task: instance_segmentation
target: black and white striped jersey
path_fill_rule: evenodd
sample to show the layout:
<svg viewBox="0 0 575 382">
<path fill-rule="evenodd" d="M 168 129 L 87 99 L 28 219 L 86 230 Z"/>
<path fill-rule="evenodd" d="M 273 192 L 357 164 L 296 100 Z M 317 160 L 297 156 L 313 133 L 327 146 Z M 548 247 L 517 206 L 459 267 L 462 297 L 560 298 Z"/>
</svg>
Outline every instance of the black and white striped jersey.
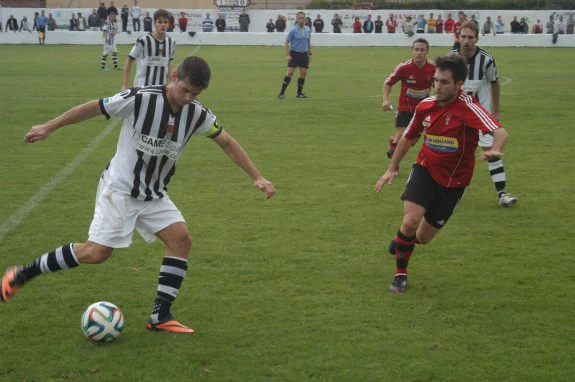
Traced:
<svg viewBox="0 0 575 382">
<path fill-rule="evenodd" d="M 155 85 L 165 85 L 167 82 L 169 62 L 173 59 L 175 51 L 176 43 L 171 37 L 166 35 L 162 42 L 154 38 L 151 33 L 149 33 L 138 38 L 129 55 L 130 59 L 137 60 L 137 67 L 134 82 L 134 87 L 139 87 Z"/>
<path fill-rule="evenodd" d="M 114 45 L 115 43 L 115 33 L 116 35 L 118 28 L 117 29 L 117 24 L 116 22 L 112 22 L 108 19 L 109 20 L 106 20 L 102 27 L 104 43 L 104 45 Z"/>
<path fill-rule="evenodd" d="M 494 57 L 489 53 L 481 48 L 477 47 L 476 54 L 468 60 L 468 77 L 463 86 L 463 90 L 477 98 L 482 105 L 491 113 L 491 83 L 497 81 L 498 77 Z M 459 50 L 453 50 L 448 54 L 449 56 L 460 55 Z"/>
<path fill-rule="evenodd" d="M 213 114 L 205 107 L 196 101 L 182 107 L 176 114 L 172 114 L 166 95 L 166 86 L 155 86 L 151 87 L 127 89 L 111 97 L 99 100 L 100 109 L 106 118 L 117 117 L 124 119 L 115 155 L 103 173 L 102 178 L 110 188 L 144 201 L 161 198 L 167 193 L 167 186 L 175 172 L 175 163 L 184 147 L 193 135 L 204 134 L 213 139 L 222 131 Z"/>
</svg>

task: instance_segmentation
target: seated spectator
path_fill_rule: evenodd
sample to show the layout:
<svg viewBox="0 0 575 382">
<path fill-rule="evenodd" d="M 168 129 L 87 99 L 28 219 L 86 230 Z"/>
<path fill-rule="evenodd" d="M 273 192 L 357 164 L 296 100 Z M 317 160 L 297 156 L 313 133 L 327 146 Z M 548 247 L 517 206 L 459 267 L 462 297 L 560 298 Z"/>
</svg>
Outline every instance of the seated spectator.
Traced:
<svg viewBox="0 0 575 382">
<path fill-rule="evenodd" d="M 26 16 L 23 16 L 22 21 L 21 19 L 19 31 L 22 32 L 23 30 L 26 31 L 31 32 L 30 24 Z"/>
<path fill-rule="evenodd" d="M 537 34 L 542 34 L 543 32 L 543 26 L 540 19 L 537 19 L 537 23 L 533 25 L 532 32 L 532 33 Z"/>
<path fill-rule="evenodd" d="M 528 24 L 526 22 L 525 18 L 521 18 L 520 23 L 520 29 L 519 33 L 524 34 L 528 34 L 529 32 Z"/>
<path fill-rule="evenodd" d="M 206 19 L 203 20 L 202 24 L 202 28 L 203 32 L 211 32 L 213 31 L 214 23 L 212 19 L 211 20 L 210 15 L 208 12 L 206 15 Z"/>
<path fill-rule="evenodd" d="M 498 16 L 495 25 L 497 35 L 498 34 L 503 34 L 504 32 L 505 25 L 503 21 L 501 16 Z"/>
<path fill-rule="evenodd" d="M 362 33 L 362 24 L 359 19 L 359 17 L 355 17 L 355 20 L 353 24 L 353 33 Z"/>
<path fill-rule="evenodd" d="M 575 15 L 571 14 L 567 22 L 566 29 L 566 33 L 569 34 L 574 34 L 575 25 L 575 21 L 574 16 Z"/>
<path fill-rule="evenodd" d="M 511 29 L 511 33 L 516 34 L 520 33 L 521 28 L 520 24 L 517 20 L 517 16 L 514 16 L 513 20 L 510 24 Z"/>
<path fill-rule="evenodd" d="M 181 12 L 180 14 L 180 18 L 178 20 L 178 25 L 180 29 L 181 32 L 185 32 L 187 29 L 188 19 L 186 16 L 185 12 Z M 209 14 L 208 15 L 209 17 Z"/>
<path fill-rule="evenodd" d="M 496 34 L 495 26 L 491 20 L 490 16 L 488 16 L 483 26 L 482 33 L 485 37 L 486 34 L 491 34 L 493 31 L 493 35 L 497 35 Z"/>
<path fill-rule="evenodd" d="M 441 14 L 439 14 L 437 19 L 436 22 L 436 33 L 443 33 L 444 21 Z"/>
<path fill-rule="evenodd" d="M 53 18 L 52 13 L 49 13 L 47 23 L 47 27 L 48 31 L 52 31 L 56 30 L 57 26 L 57 23 L 55 19 Z M 99 20 L 98 21 L 99 23 Z"/>
<path fill-rule="evenodd" d="M 412 21 L 412 17 L 411 16 L 407 16 L 405 21 L 404 21 L 402 26 L 403 32 L 409 36 L 410 37 L 414 35 L 414 25 Z"/>
<path fill-rule="evenodd" d="M 274 32 L 275 28 L 276 28 L 272 18 L 270 18 L 266 25 L 266 30 L 271 33 Z"/>
</svg>

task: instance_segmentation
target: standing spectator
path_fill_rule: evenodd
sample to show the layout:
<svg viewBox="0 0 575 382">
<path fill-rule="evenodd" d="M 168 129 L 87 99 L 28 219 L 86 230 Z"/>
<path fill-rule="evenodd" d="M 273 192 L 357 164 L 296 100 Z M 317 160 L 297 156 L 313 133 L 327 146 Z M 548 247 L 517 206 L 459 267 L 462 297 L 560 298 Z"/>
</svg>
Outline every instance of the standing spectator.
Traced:
<svg viewBox="0 0 575 382">
<path fill-rule="evenodd" d="M 445 33 L 453 33 L 453 30 L 455 22 L 452 17 L 452 13 L 448 13 L 447 17 L 444 23 Z"/>
<path fill-rule="evenodd" d="M 18 23 L 16 19 L 13 15 L 10 15 L 10 16 L 6 23 L 6 27 L 5 32 L 10 31 L 8 30 L 16 32 L 19 30 Z"/>
<path fill-rule="evenodd" d="M 375 24 L 375 33 L 382 33 L 383 25 L 384 25 L 383 20 L 382 20 L 380 15 L 378 15 L 374 24 Z"/>
<path fill-rule="evenodd" d="M 565 24 L 563 20 L 563 16 L 559 16 L 559 17 L 558 21 L 557 19 L 554 25 L 554 33 L 561 34 L 565 34 L 566 30 L 566 28 Z"/>
<path fill-rule="evenodd" d="M 249 29 L 250 19 L 249 15 L 244 10 L 239 16 L 240 32 L 248 32 Z"/>
<path fill-rule="evenodd" d="M 108 7 L 107 11 L 109 16 L 110 13 L 114 13 L 116 15 L 120 14 L 119 13 L 117 8 L 115 7 L 114 2 L 115 1 L 111 1 L 110 3 L 110 7 Z"/>
<path fill-rule="evenodd" d="M 128 7 L 127 3 L 124 3 L 121 9 L 121 16 L 122 28 L 122 32 L 127 32 L 128 19 L 129 17 L 130 10 Z"/>
<path fill-rule="evenodd" d="M 78 22 L 78 31 L 85 31 L 87 28 L 87 23 L 86 18 L 81 14 L 83 13 L 78 12 L 78 18 L 77 16 Z"/>
<path fill-rule="evenodd" d="M 474 23 L 476 26 L 479 31 L 479 24 L 477 20 L 476 21 L 476 17 L 475 15 L 471 15 L 471 19 L 470 22 Z"/>
<path fill-rule="evenodd" d="M 33 31 L 37 30 L 37 19 L 39 16 L 39 12 L 35 12 L 34 14 L 33 25 Z M 0 31 L 2 30 L 1 25 L 0 23 Z"/>
<path fill-rule="evenodd" d="M 97 11 L 100 21 L 100 26 L 99 24 L 100 30 L 106 21 L 108 17 L 108 10 L 105 6 L 104 2 L 101 2 L 99 7 Z"/>
<path fill-rule="evenodd" d="M 266 25 L 267 32 L 271 33 L 274 32 L 275 28 L 275 25 L 273 21 L 273 18 L 270 18 Z"/>
<path fill-rule="evenodd" d="M 549 34 L 553 34 L 554 32 L 554 26 L 555 22 L 554 17 L 555 16 L 551 15 L 549 16 L 549 20 L 546 24 L 546 33 Z"/>
<path fill-rule="evenodd" d="M 57 26 L 57 23 L 55 19 L 53 18 L 52 13 L 49 13 L 48 17 L 47 26 L 48 31 L 52 31 L 56 30 Z"/>
<path fill-rule="evenodd" d="M 149 12 L 146 12 L 143 21 L 143 26 L 144 32 L 152 32 L 152 28 L 153 20 L 150 16 Z"/>
<path fill-rule="evenodd" d="M 524 34 L 528 34 L 529 32 L 529 28 L 527 23 L 525 19 L 526 18 L 521 18 L 520 23 L 520 29 L 519 33 Z"/>
<path fill-rule="evenodd" d="M 321 16 L 319 13 L 313 23 L 313 27 L 314 27 L 316 33 L 322 33 L 322 32 L 324 28 L 324 22 L 321 18 Z"/>
<path fill-rule="evenodd" d="M 434 18 L 434 14 L 432 13 L 430 13 L 430 15 L 427 21 L 427 33 L 435 33 L 436 31 L 436 21 Z"/>
<path fill-rule="evenodd" d="M 310 17 L 306 17 L 305 20 L 305 24 L 304 22 L 305 26 L 306 26 L 310 28 L 310 34 L 311 32 L 312 25 L 313 25 Z"/>
<path fill-rule="evenodd" d="M 392 12 L 390 14 L 386 22 L 387 33 L 396 33 L 396 29 L 398 26 L 397 20 Z"/>
<path fill-rule="evenodd" d="M 491 20 L 490 16 L 488 16 L 483 26 L 482 34 L 485 36 L 487 34 L 491 34 L 492 31 L 494 36 L 495 34 L 496 36 L 495 26 Z"/>
<path fill-rule="evenodd" d="M 173 14 L 174 13 L 169 12 L 168 21 L 168 25 L 167 32 L 173 32 L 173 31 L 175 27 L 175 18 Z"/>
<path fill-rule="evenodd" d="M 336 13 L 333 18 L 331 22 L 331 23 L 333 27 L 333 33 L 341 33 L 341 28 L 343 24 L 343 23 L 339 15 Z"/>
<path fill-rule="evenodd" d="M 362 24 L 360 21 L 359 17 L 355 17 L 355 20 L 352 26 L 353 28 L 353 33 L 362 33 Z"/>
<path fill-rule="evenodd" d="M 466 16 L 464 12 L 459 10 L 458 15 L 458 21 L 454 23 L 453 28 L 454 38 L 454 42 L 453 49 L 455 50 L 459 49 L 460 44 L 459 40 L 460 28 L 464 21 L 465 23 Z"/>
<path fill-rule="evenodd" d="M 520 33 L 520 29 L 521 29 L 519 21 L 517 21 L 517 16 L 514 16 L 513 20 L 510 24 L 511 32 L 512 34 L 516 34 Z"/>
<path fill-rule="evenodd" d="M 568 19 L 567 24 L 566 33 L 569 34 L 574 34 L 575 24 L 574 16 L 575 15 L 571 14 Z"/>
<path fill-rule="evenodd" d="M 437 19 L 436 22 L 436 33 L 443 33 L 444 21 L 441 14 L 439 14 Z"/>
<path fill-rule="evenodd" d="M 534 24 L 532 29 L 532 33 L 537 34 L 542 34 L 543 32 L 543 26 L 540 19 L 537 19 L 537 20 L 536 24 Z"/>
<path fill-rule="evenodd" d="M 206 13 L 206 17 L 202 22 L 202 31 L 205 32 L 213 32 L 214 22 L 210 17 L 210 13 Z"/>
<path fill-rule="evenodd" d="M 77 31 L 78 29 L 78 21 L 75 14 L 73 12 L 69 21 L 69 31 Z"/>
<path fill-rule="evenodd" d="M 182 11 L 180 14 L 180 18 L 178 20 L 178 24 L 181 32 L 185 32 L 187 29 L 188 19 L 186 16 L 185 12 Z M 209 16 L 209 14 L 206 15 Z"/>
<path fill-rule="evenodd" d="M 88 26 L 90 31 L 95 31 L 100 29 L 100 18 L 98 14 L 94 8 L 91 15 L 88 18 Z"/>
<path fill-rule="evenodd" d="M 372 33 L 374 28 L 374 24 L 372 20 L 371 19 L 371 15 L 368 15 L 367 18 L 368 19 L 364 21 L 363 26 L 363 32 L 366 33 Z"/>
<path fill-rule="evenodd" d="M 424 15 L 419 15 L 416 20 L 415 22 L 416 28 L 416 33 L 422 34 L 420 33 L 425 33 L 426 26 L 427 22 L 424 17 Z"/>
<path fill-rule="evenodd" d="M 138 0 L 134 0 L 134 4 L 135 5 L 130 8 L 130 15 L 132 18 L 133 30 L 136 31 L 140 31 L 141 27 L 140 22 L 140 18 L 142 14 L 142 10 L 140 6 L 138 4 Z"/>
<path fill-rule="evenodd" d="M 498 16 L 496 21 L 495 24 L 496 33 L 499 34 L 504 34 L 505 24 L 502 18 L 502 16 Z"/>
<path fill-rule="evenodd" d="M 414 35 L 414 24 L 412 21 L 412 17 L 408 15 L 402 25 L 402 29 L 404 33 L 408 35 L 410 37 Z"/>
<path fill-rule="evenodd" d="M 216 28 L 218 32 L 224 32 L 226 28 L 226 22 L 222 14 L 219 14 L 218 18 L 215 23 Z"/>
<path fill-rule="evenodd" d="M 278 15 L 278 16 L 275 23 L 276 31 L 279 32 L 284 32 L 286 28 L 286 17 L 282 15 Z"/>
<path fill-rule="evenodd" d="M 30 24 L 26 16 L 23 16 L 23 17 L 20 23 L 20 27 L 19 30 L 20 32 L 25 31 L 31 32 L 30 25 Z"/>
<path fill-rule="evenodd" d="M 48 22 L 48 18 L 45 16 L 45 12 L 46 11 L 42 10 L 36 21 L 38 34 L 39 42 L 40 46 L 45 44 L 46 32 L 46 27 Z"/>
</svg>

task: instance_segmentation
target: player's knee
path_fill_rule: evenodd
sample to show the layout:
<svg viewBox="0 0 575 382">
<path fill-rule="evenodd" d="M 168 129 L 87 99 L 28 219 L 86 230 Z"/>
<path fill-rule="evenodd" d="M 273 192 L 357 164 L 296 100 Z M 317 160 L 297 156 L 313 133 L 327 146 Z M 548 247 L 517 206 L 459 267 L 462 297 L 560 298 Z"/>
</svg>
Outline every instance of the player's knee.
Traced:
<svg viewBox="0 0 575 382">
<path fill-rule="evenodd" d="M 408 220 L 404 220 L 403 224 L 401 225 L 400 230 L 404 235 L 409 236 L 413 236 L 416 234 L 418 226 L 419 226 L 419 222 L 415 221 Z"/>
<path fill-rule="evenodd" d="M 83 244 L 78 244 L 74 246 L 74 251 L 77 258 L 80 263 L 95 264 L 99 264 L 104 262 L 112 256 L 113 248 L 108 247 L 97 244 L 92 242 L 88 242 Z"/>
<path fill-rule="evenodd" d="M 192 245 L 192 238 L 188 231 L 184 233 L 182 233 L 175 237 L 175 239 L 173 243 L 173 250 L 177 253 L 182 254 L 186 254 L 190 252 Z"/>
<path fill-rule="evenodd" d="M 417 244 L 427 244 L 432 241 L 433 237 L 434 236 L 429 236 L 422 234 L 418 232 L 416 235 Z"/>
</svg>

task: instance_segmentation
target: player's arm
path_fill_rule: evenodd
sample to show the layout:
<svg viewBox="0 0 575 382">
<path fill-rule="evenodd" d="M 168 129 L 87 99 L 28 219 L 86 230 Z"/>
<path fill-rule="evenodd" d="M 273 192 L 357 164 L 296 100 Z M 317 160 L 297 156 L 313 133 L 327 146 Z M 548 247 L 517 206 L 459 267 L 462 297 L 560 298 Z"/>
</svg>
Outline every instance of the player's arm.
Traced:
<svg viewBox="0 0 575 382">
<path fill-rule="evenodd" d="M 61 127 L 82 122 L 89 119 L 102 114 L 98 100 L 93 100 L 70 109 L 58 117 L 46 123 L 40 125 L 36 125 L 31 128 L 29 132 L 25 135 L 24 140 L 26 144 L 35 142 L 35 141 L 47 139 L 50 134 L 55 130 Z"/>
<path fill-rule="evenodd" d="M 128 56 L 125 62 L 124 66 L 123 75 L 122 86 L 122 90 L 124 90 L 130 87 L 129 84 L 130 75 L 132 66 L 134 60 L 132 57 Z"/>
<path fill-rule="evenodd" d="M 230 135 L 226 131 L 222 130 L 216 137 L 212 138 L 218 145 L 234 163 L 245 171 L 251 178 L 255 186 L 266 194 L 268 199 L 272 197 L 275 193 L 275 189 L 272 183 L 263 177 L 262 175 L 252 162 L 248 155 L 238 142 Z"/>
<path fill-rule="evenodd" d="M 288 62 L 290 62 L 291 61 L 291 57 L 289 53 L 289 41 L 286 39 L 284 43 L 284 54 Z"/>
<path fill-rule="evenodd" d="M 385 82 L 384 82 L 382 90 L 382 110 L 385 112 L 393 109 L 392 108 L 392 107 L 390 99 L 391 88 L 392 87 Z"/>
<path fill-rule="evenodd" d="M 491 82 L 492 107 L 492 114 L 495 119 L 499 120 L 500 118 L 500 84 L 498 80 L 493 81 L 495 82 Z"/>
<path fill-rule="evenodd" d="M 495 160 L 501 158 L 503 155 L 503 149 L 508 138 L 508 134 L 504 128 L 500 127 L 493 131 L 492 133 L 494 140 L 492 146 L 487 150 L 482 151 L 481 155 L 481 159 L 486 160 Z"/>
</svg>

